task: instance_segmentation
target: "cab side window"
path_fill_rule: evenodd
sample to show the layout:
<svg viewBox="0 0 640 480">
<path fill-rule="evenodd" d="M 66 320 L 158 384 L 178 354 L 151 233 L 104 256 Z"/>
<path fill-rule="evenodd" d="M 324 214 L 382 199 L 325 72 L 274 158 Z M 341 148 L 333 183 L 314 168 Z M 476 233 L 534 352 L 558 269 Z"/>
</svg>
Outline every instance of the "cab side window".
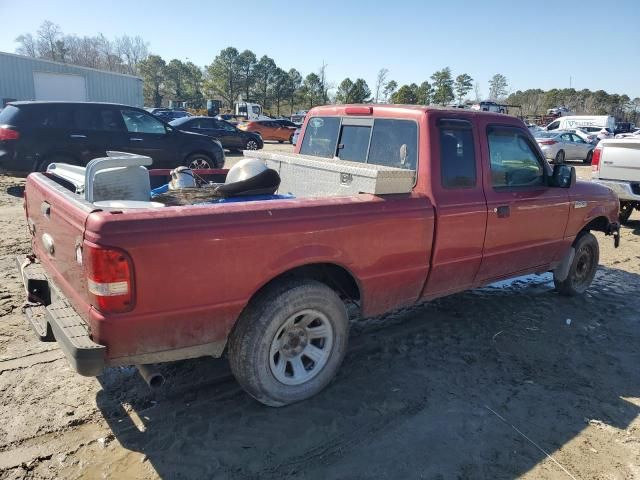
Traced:
<svg viewBox="0 0 640 480">
<path fill-rule="evenodd" d="M 162 135 L 166 134 L 165 125 L 150 115 L 136 110 L 123 110 L 120 111 L 128 132 L 135 133 L 155 134 Z"/>
<path fill-rule="evenodd" d="M 489 127 L 487 132 L 490 158 L 491 179 L 493 188 L 505 188 L 535 186 L 545 185 L 545 170 L 541 159 L 527 137 L 517 129 L 506 127 Z"/>
<path fill-rule="evenodd" d="M 448 189 L 473 188 L 476 184 L 476 165 L 472 127 L 471 123 L 465 120 L 456 120 L 440 119 L 438 123 L 439 130 L 441 183 L 443 187 Z"/>
</svg>

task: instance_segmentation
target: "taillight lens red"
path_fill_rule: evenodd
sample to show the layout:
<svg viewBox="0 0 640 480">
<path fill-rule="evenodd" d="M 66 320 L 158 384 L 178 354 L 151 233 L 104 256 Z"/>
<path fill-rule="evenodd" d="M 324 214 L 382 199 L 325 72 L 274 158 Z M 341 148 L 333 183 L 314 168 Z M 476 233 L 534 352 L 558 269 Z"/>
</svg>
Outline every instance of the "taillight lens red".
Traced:
<svg viewBox="0 0 640 480">
<path fill-rule="evenodd" d="M 552 145 L 558 143 L 557 141 L 553 140 L 547 140 L 543 141 L 539 141 L 538 143 L 541 145 Z"/>
<path fill-rule="evenodd" d="M 104 313 L 121 313 L 131 310 L 134 304 L 133 279 L 133 271 L 131 259 L 123 250 L 99 246 L 85 242 L 83 250 L 83 262 L 87 279 L 88 289 L 94 307 Z"/>
<path fill-rule="evenodd" d="M 9 140 L 18 140 L 20 136 L 19 132 L 10 128 L 6 126 L 0 126 L 0 141 Z"/>
<path fill-rule="evenodd" d="M 597 146 L 593 151 L 591 162 L 592 168 L 592 172 L 597 172 L 599 171 L 599 167 L 601 156 L 602 150 L 602 146 Z"/>
</svg>

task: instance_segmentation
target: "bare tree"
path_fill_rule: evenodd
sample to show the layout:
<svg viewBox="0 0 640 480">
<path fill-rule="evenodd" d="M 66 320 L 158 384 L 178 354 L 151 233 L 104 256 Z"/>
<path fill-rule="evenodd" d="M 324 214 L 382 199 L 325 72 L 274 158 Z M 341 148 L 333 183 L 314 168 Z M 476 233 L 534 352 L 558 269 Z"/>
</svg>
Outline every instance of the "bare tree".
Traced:
<svg viewBox="0 0 640 480">
<path fill-rule="evenodd" d="M 480 102 L 482 98 L 481 99 L 481 94 L 480 85 L 477 81 L 474 86 L 475 101 L 478 102 Z"/>
<path fill-rule="evenodd" d="M 381 90 L 383 90 L 386 83 L 386 80 L 388 76 L 389 70 L 386 68 L 381 68 L 378 73 L 377 76 L 375 90 L 375 98 L 374 102 L 377 104 L 379 101 Z"/>
<path fill-rule="evenodd" d="M 29 56 L 34 58 L 38 56 L 37 43 L 32 34 L 28 33 L 18 36 L 15 41 L 20 44 L 16 50 L 18 54 Z"/>
<path fill-rule="evenodd" d="M 127 73 L 132 74 L 136 74 L 138 67 L 138 63 L 148 57 L 148 44 L 140 36 L 130 37 L 126 35 L 121 37 L 116 38 L 116 51 L 119 57 L 122 58 L 126 66 Z"/>
<path fill-rule="evenodd" d="M 56 61 L 61 60 L 60 55 L 60 43 L 62 40 L 62 32 L 59 26 L 48 20 L 45 20 L 37 31 L 37 40 L 38 50 L 40 57 Z"/>
</svg>

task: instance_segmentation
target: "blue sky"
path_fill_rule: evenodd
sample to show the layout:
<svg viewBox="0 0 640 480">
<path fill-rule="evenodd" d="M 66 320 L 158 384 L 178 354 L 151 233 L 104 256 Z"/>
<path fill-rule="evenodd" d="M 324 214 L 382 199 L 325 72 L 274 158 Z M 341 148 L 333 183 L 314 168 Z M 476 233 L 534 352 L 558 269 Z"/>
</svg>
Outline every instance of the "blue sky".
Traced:
<svg viewBox="0 0 640 480">
<path fill-rule="evenodd" d="M 149 42 L 151 50 L 168 60 L 172 58 L 188 59 L 201 66 L 208 65 L 222 48 L 231 45 L 239 49 L 251 49 L 259 56 L 267 54 L 285 69 L 295 67 L 305 75 L 317 69 L 325 61 L 329 80 L 337 84 L 345 77 L 363 77 L 373 89 L 377 71 L 384 66 L 399 84 L 428 80 L 434 71 L 449 65 L 454 74 L 468 73 L 478 82 L 483 96 L 488 93 L 488 80 L 495 72 L 507 76 L 510 89 L 568 87 L 571 79 L 573 88 L 603 89 L 611 93 L 626 93 L 632 97 L 640 96 L 640 50 L 638 44 L 640 29 L 640 9 L 636 0 L 582 1 L 545 0 L 509 1 L 497 0 L 475 1 L 408 1 L 382 2 L 346 0 L 280 1 L 275 2 L 247 0 L 223 1 L 140 1 L 0 0 L 0 51 L 15 52 L 15 37 L 22 33 L 34 32 L 45 19 L 58 23 L 66 34 L 94 35 L 100 32 L 111 38 L 120 35 L 140 35 Z"/>
</svg>

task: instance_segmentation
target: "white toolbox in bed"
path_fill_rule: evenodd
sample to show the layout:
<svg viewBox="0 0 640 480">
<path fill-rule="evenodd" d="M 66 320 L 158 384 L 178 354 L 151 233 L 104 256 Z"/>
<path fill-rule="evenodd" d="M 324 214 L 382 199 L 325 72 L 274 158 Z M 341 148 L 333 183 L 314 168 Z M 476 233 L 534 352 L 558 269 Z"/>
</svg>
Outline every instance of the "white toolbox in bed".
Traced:
<svg viewBox="0 0 640 480">
<path fill-rule="evenodd" d="M 244 157 L 262 159 L 268 167 L 278 171 L 281 178 L 281 183 L 278 190 L 278 194 L 291 194 L 297 197 L 304 197 L 354 195 L 360 193 L 367 193 L 380 195 L 389 194 L 410 193 L 415 182 L 415 170 L 411 170 L 357 162 L 345 161 L 336 158 L 332 159 L 305 155 L 259 151 L 244 151 Z"/>
</svg>

